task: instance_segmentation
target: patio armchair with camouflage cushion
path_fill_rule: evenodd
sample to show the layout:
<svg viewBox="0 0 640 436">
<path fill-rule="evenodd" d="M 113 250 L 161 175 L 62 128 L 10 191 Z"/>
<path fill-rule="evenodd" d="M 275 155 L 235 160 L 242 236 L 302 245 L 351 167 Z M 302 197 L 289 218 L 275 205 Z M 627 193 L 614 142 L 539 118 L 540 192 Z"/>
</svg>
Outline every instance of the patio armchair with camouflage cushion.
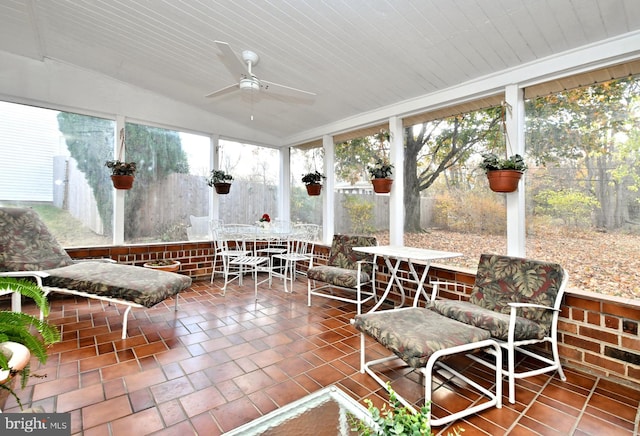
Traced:
<svg viewBox="0 0 640 436">
<path fill-rule="evenodd" d="M 313 265 L 313 259 L 307 272 L 308 284 L 308 305 L 311 306 L 311 299 L 312 295 L 356 304 L 358 314 L 360 314 L 362 304 L 376 298 L 375 285 L 375 277 L 376 267 L 373 261 L 372 256 L 354 251 L 352 247 L 365 246 L 374 246 L 378 244 L 376 238 L 371 236 L 364 236 L 342 235 L 334 235 L 327 263 L 326 265 Z"/>
<path fill-rule="evenodd" d="M 59 244 L 35 211 L 28 208 L 0 207 L 0 276 L 29 277 L 35 280 L 45 293 L 56 292 L 75 295 L 125 305 L 126 309 L 123 315 L 122 338 L 126 338 L 128 314 L 132 307 L 141 308 L 149 308 L 173 296 L 177 310 L 178 293 L 191 285 L 191 278 L 183 275 L 128 265 L 118 264 L 110 260 L 74 261 Z M 14 293 L 12 304 L 13 310 L 20 310 L 20 296 Z"/>
<path fill-rule="evenodd" d="M 528 377 L 557 370 L 561 380 L 566 380 L 559 358 L 557 339 L 557 326 L 561 303 L 568 281 L 568 274 L 559 264 L 501 255 L 483 254 L 480 258 L 474 284 L 469 301 L 436 299 L 440 286 L 452 284 L 440 281 L 433 281 L 433 293 L 431 299 L 431 309 L 451 319 L 486 330 L 507 352 L 507 367 L 502 370 L 503 375 L 508 377 L 509 385 L 509 402 L 515 403 L 515 379 Z M 533 370 L 515 372 L 515 358 L 516 350 L 538 361 Z M 547 342 L 551 349 L 551 359 L 539 352 L 539 346 L 535 348 L 525 346 Z"/>
</svg>

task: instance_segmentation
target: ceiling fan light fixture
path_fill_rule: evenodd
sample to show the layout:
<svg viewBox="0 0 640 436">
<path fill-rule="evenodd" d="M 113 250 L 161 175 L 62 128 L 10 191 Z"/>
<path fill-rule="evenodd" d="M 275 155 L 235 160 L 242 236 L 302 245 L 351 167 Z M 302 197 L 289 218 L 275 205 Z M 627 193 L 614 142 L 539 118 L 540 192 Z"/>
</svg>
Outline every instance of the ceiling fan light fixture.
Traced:
<svg viewBox="0 0 640 436">
<path fill-rule="evenodd" d="M 260 87 L 260 83 L 257 79 L 253 78 L 245 78 L 240 80 L 239 84 L 239 88 L 242 90 L 255 91 L 259 91 Z"/>
</svg>

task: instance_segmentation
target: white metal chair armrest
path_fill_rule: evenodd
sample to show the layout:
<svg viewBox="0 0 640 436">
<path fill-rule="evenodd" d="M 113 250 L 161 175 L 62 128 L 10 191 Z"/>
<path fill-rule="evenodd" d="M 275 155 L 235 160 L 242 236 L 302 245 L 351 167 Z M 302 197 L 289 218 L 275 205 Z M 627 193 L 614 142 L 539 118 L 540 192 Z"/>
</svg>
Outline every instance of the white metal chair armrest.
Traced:
<svg viewBox="0 0 640 436">
<path fill-rule="evenodd" d="M 442 280 L 430 280 L 430 282 L 429 282 L 432 286 L 432 291 L 430 301 L 434 301 L 438 295 L 439 287 L 440 285 L 453 286 L 457 288 L 460 287 L 465 287 L 465 284 L 459 282 Z"/>
</svg>

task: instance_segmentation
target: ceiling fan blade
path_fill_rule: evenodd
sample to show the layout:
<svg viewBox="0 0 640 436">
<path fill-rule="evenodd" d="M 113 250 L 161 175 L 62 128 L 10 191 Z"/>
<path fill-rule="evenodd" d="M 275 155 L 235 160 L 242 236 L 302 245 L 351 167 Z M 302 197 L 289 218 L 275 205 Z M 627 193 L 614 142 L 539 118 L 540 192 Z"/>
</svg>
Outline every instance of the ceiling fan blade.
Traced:
<svg viewBox="0 0 640 436">
<path fill-rule="evenodd" d="M 206 95 L 205 98 L 215 97 L 230 93 L 234 91 L 239 89 L 239 85 L 237 83 L 235 84 L 229 85 L 225 87 Z"/>
<path fill-rule="evenodd" d="M 315 96 L 318 94 L 311 92 L 292 87 L 272 82 L 265 80 L 260 79 L 260 83 L 267 85 L 269 89 L 273 88 L 277 91 L 279 89 L 290 91 L 297 93 L 301 93 L 306 95 L 309 96 Z"/>
<path fill-rule="evenodd" d="M 229 44 L 225 42 L 219 41 L 214 41 L 222 53 L 220 57 L 221 60 L 226 67 L 233 75 L 235 79 L 239 79 L 242 76 L 247 76 L 247 71 L 246 66 L 237 56 L 231 48 Z"/>
</svg>

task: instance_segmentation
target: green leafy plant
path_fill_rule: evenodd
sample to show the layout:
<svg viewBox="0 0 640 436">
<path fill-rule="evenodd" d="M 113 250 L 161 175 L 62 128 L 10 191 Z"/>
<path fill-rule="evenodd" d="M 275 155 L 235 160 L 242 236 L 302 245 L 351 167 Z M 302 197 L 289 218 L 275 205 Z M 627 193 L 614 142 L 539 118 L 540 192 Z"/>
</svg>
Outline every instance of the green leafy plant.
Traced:
<svg viewBox="0 0 640 436">
<path fill-rule="evenodd" d="M 497 154 L 493 153 L 482 154 L 483 160 L 479 166 L 486 172 L 498 170 L 515 170 L 524 172 L 527 168 L 527 167 L 522 156 L 518 154 L 513 155 L 507 158 L 499 158 Z"/>
<path fill-rule="evenodd" d="M 391 387 L 389 382 L 387 382 L 387 389 L 389 393 L 389 403 L 384 405 L 381 410 L 375 407 L 370 399 L 364 400 L 376 428 L 372 428 L 363 420 L 359 420 L 350 415 L 351 431 L 357 431 L 360 436 L 386 436 L 390 435 L 405 436 L 431 436 L 432 434 L 428 418 L 429 414 L 429 405 L 425 403 L 416 414 L 411 409 L 402 405 L 394 391 Z M 454 435 L 459 436 L 463 429 L 454 429 Z"/>
<path fill-rule="evenodd" d="M 393 166 L 389 161 L 386 150 L 391 137 L 390 131 L 382 129 L 372 137 L 378 142 L 378 156 L 374 157 L 373 162 L 367 166 L 367 170 L 372 178 L 376 179 L 383 178 L 388 178 L 392 175 Z"/>
<path fill-rule="evenodd" d="M 368 166 L 367 170 L 372 178 L 388 178 L 392 175 L 393 165 L 389 163 L 385 158 L 376 157 L 374 164 Z"/>
<path fill-rule="evenodd" d="M 46 363 L 47 357 L 47 348 L 52 344 L 60 341 L 60 334 L 57 327 L 28 314 L 10 311 L 0 311 L 0 342 L 17 342 L 28 348 L 32 356 L 35 356 L 40 363 Z M 20 280 L 9 277 L 0 277 L 0 290 L 11 290 L 32 299 L 45 317 L 49 315 L 49 304 L 43 291 L 34 283 L 27 280 Z M 0 369 L 10 372 L 12 376 L 17 374 L 21 374 L 21 389 L 25 387 L 31 374 L 29 365 L 18 372 L 9 367 L 9 357 L 0 352 Z M 9 383 L 0 383 L 0 388 L 8 391 L 15 399 L 22 410 L 22 404 L 18 396 Z"/>
<path fill-rule="evenodd" d="M 105 162 L 105 166 L 112 170 L 112 175 L 118 175 L 133 176 L 135 173 L 137 168 L 136 166 L 136 162 L 126 162 L 118 160 L 110 160 Z"/>
<path fill-rule="evenodd" d="M 314 184 L 321 184 L 323 179 L 327 178 L 326 177 L 326 176 L 316 170 L 316 171 L 308 173 L 303 176 L 301 180 L 305 185 Z"/>
<path fill-rule="evenodd" d="M 222 170 L 211 170 L 210 176 L 207 180 L 207 184 L 211 187 L 218 183 L 230 183 L 233 179 L 232 175 L 228 174 Z"/>
</svg>

